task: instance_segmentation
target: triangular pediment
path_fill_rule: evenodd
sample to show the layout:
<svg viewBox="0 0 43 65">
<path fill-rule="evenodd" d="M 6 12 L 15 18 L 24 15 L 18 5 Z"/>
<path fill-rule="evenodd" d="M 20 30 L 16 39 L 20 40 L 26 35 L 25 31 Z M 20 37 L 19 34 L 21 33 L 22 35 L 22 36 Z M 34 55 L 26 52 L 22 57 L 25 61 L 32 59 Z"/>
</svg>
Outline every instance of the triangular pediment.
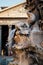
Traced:
<svg viewBox="0 0 43 65">
<path fill-rule="evenodd" d="M 7 8 L 1 11 L 0 12 L 0 18 L 10 18 L 8 17 L 15 18 L 21 18 L 22 17 L 27 18 L 28 17 L 26 11 L 24 7 L 25 5 L 25 3 L 20 3 L 22 4 L 18 4 L 18 5 Z"/>
</svg>

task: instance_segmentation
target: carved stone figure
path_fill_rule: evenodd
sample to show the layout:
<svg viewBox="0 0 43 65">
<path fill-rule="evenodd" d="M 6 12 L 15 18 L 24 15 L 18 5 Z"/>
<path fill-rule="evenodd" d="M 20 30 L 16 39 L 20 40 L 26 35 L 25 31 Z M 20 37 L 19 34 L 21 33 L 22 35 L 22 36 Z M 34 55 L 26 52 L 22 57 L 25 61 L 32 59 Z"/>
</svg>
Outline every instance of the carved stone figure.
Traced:
<svg viewBox="0 0 43 65">
<path fill-rule="evenodd" d="M 26 0 L 27 2 L 27 4 L 25 8 L 29 11 L 27 12 L 28 14 L 28 22 L 27 23 L 23 22 L 19 22 L 15 24 L 15 29 L 10 32 L 8 39 L 9 43 L 8 41 L 9 49 L 10 47 L 13 53 L 14 59 L 14 60 L 7 65 L 43 65 L 43 16 L 42 18 L 43 14 L 41 14 L 42 12 L 41 13 L 42 9 L 41 11 L 42 7 L 43 9 L 42 5 L 42 1 L 40 0 L 39 1 L 35 0 Z M 39 6 L 40 6 L 40 7 L 39 8 Z M 29 19 L 29 17 L 30 17 L 30 18 Z"/>
</svg>

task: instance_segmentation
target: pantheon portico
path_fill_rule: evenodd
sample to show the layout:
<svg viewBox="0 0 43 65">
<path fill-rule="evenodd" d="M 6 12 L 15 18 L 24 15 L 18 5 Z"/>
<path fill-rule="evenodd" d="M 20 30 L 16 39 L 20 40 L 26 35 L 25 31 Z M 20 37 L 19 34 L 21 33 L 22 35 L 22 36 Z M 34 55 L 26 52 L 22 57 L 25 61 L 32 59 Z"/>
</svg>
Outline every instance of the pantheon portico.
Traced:
<svg viewBox="0 0 43 65">
<path fill-rule="evenodd" d="M 23 22 L 27 22 L 28 17 L 26 12 L 24 8 L 24 7 L 26 3 L 25 2 L 21 3 L 17 5 L 6 8 L 0 11 L 0 55 L 2 51 L 2 47 L 3 49 L 8 40 L 8 36 L 10 32 L 14 27 L 15 23 L 20 22 L 20 21 Z"/>
</svg>

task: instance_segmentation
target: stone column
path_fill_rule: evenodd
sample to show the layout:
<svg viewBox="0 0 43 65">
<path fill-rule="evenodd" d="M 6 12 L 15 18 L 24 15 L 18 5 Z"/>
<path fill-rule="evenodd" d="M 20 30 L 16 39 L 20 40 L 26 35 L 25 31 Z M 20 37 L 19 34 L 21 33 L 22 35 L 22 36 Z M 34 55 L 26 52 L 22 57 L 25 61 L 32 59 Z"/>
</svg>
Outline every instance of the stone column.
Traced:
<svg viewBox="0 0 43 65">
<path fill-rule="evenodd" d="M 10 33 L 12 29 L 12 25 L 9 25 L 9 33 Z"/>
<path fill-rule="evenodd" d="M 1 53 L 1 24 L 0 26 L 0 55 Z"/>
<path fill-rule="evenodd" d="M 10 33 L 12 29 L 12 25 L 9 25 L 9 33 Z M 8 47 L 8 55 L 10 55 L 11 51 L 10 47 Z M 7 43 L 10 44 L 12 43 L 12 40 L 11 40 Z M 9 35 L 9 34 L 8 33 L 8 35 Z"/>
</svg>

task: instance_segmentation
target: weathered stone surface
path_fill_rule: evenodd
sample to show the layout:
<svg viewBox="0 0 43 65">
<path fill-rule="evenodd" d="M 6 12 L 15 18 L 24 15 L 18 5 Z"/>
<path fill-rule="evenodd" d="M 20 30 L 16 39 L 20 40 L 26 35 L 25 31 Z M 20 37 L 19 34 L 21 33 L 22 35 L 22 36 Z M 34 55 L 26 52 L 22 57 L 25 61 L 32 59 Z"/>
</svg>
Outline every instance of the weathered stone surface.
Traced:
<svg viewBox="0 0 43 65">
<path fill-rule="evenodd" d="M 41 29 L 41 27 L 43 28 L 43 25 L 39 26 L 39 22 L 38 22 L 39 21 L 39 11 L 40 11 L 40 9 L 38 11 L 37 8 L 39 7 L 37 5 L 39 5 L 39 3 L 37 2 L 37 0 L 36 1 L 35 0 L 27 0 L 27 9 L 29 11 L 29 7 L 30 7 L 30 9 L 33 9 L 35 5 L 37 7 L 31 12 L 34 13 L 35 17 L 36 17 L 36 19 L 34 25 L 32 24 L 30 28 L 33 28 L 29 31 L 30 34 L 29 34 L 29 36 L 26 36 L 26 35 L 24 36 L 23 32 L 22 35 L 19 34 L 20 35 L 16 34 L 16 36 L 14 37 L 14 40 L 15 40 L 16 44 L 15 44 L 12 46 L 12 50 L 14 55 L 15 54 L 14 61 L 13 62 L 9 63 L 9 65 L 43 65 L 43 29 Z M 30 18 L 31 22 L 34 22 Z M 28 22 L 30 21 L 28 20 Z M 31 1 L 29 2 L 29 1 Z M 34 2 L 36 2 L 34 3 Z M 24 30 L 26 30 L 24 29 Z M 32 5 L 32 6 L 31 5 Z M 42 21 L 43 21 L 43 20 Z M 37 21 L 37 22 L 36 21 Z M 37 22 L 38 22 L 38 23 Z M 41 23 L 40 23 L 41 24 Z M 28 30 L 29 30 L 29 29 Z"/>
</svg>

